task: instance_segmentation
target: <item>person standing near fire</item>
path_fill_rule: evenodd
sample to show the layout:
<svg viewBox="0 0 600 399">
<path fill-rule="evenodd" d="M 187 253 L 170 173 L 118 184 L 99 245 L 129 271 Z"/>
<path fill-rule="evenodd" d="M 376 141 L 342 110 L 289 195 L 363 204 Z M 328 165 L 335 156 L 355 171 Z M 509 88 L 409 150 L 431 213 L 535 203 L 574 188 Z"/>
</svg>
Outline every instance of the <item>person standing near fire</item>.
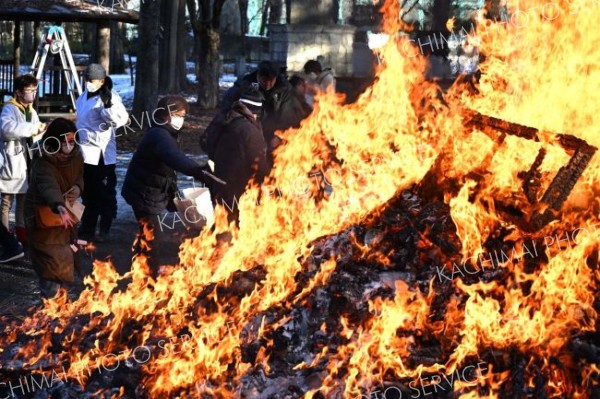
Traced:
<svg viewBox="0 0 600 399">
<path fill-rule="evenodd" d="M 319 92 L 325 92 L 331 88 L 334 92 L 336 88 L 336 82 L 334 73 L 331 68 L 323 68 L 320 62 L 316 60 L 308 60 L 304 66 L 304 70 L 308 87 L 306 98 L 307 103 L 312 107 L 314 107 L 314 96 Z"/>
<path fill-rule="evenodd" d="M 6 229 L 9 229 L 9 215 L 13 202 L 16 202 L 15 217 L 15 231 L 18 240 L 25 245 L 27 240 L 24 218 L 25 193 L 28 187 L 27 177 L 29 158 L 29 146 L 32 142 L 32 138 L 44 132 L 46 125 L 40 122 L 38 115 L 32 105 L 36 97 L 38 81 L 33 75 L 21 75 L 14 80 L 14 96 L 4 105 L 0 119 L 0 150 L 5 161 L 0 170 L 0 191 L 2 195 L 2 223 Z M 0 257 L 0 263 L 4 260 Z"/>
<path fill-rule="evenodd" d="M 195 162 L 179 149 L 179 135 L 190 106 L 182 96 L 167 96 L 160 99 L 156 109 L 151 127 L 145 132 L 130 162 L 121 191 L 121 195 L 132 208 L 139 225 L 139 235 L 134 249 L 137 255 L 144 253 L 148 258 L 148 263 L 154 276 L 158 275 L 159 267 L 162 261 L 160 247 L 167 242 L 167 232 L 163 231 L 160 215 L 166 210 L 172 212 L 176 211 L 174 200 L 178 192 L 176 171 L 193 177 L 205 184 L 210 177 L 207 173 L 209 169 Z M 144 233 L 148 230 L 152 231 L 153 241 L 149 246 L 142 243 L 149 239 Z"/>
<path fill-rule="evenodd" d="M 44 145 L 44 151 L 32 161 L 29 184 L 25 204 L 25 220 L 29 238 L 29 245 L 31 260 L 39 278 L 40 290 L 43 296 L 49 298 L 54 297 L 61 286 L 66 286 L 74 281 L 74 272 L 78 262 L 78 253 L 73 249 L 77 238 L 75 226 L 76 222 L 67 210 L 67 201 L 71 203 L 77 200 L 84 187 L 83 171 L 84 167 L 80 147 L 76 142 L 76 127 L 74 123 L 64 118 L 56 118 L 48 127 L 42 138 Z M 38 207 L 49 206 L 52 211 L 60 216 L 62 226 L 46 227 L 39 224 Z"/>
<path fill-rule="evenodd" d="M 80 136 L 80 144 L 84 162 L 84 179 L 86 188 L 82 196 L 85 207 L 79 232 L 82 239 L 102 242 L 107 240 L 112 223 L 117 214 L 116 185 L 116 129 L 125 125 L 129 117 L 120 97 L 112 88 L 112 81 L 101 64 L 90 64 L 85 71 L 86 89 L 76 102 L 77 114 L 77 130 Z M 95 236 L 99 218 L 99 236 Z"/>
<path fill-rule="evenodd" d="M 244 192 L 249 181 L 253 178 L 260 184 L 268 172 L 268 166 L 266 156 L 267 147 L 263 135 L 261 124 L 258 118 L 261 113 L 263 104 L 261 92 L 248 90 L 241 96 L 239 100 L 234 102 L 224 121 L 219 133 L 215 138 L 213 159 L 215 168 L 215 175 L 228 183 L 224 185 L 214 185 L 211 189 L 215 203 L 224 207 L 228 213 L 228 221 L 239 223 L 239 215 L 238 200 Z"/>
<path fill-rule="evenodd" d="M 230 111 L 234 102 L 240 99 L 243 93 L 249 90 L 258 90 L 263 96 L 263 104 L 259 119 L 261 121 L 264 137 L 267 144 L 269 165 L 272 165 L 272 151 L 281 143 L 281 139 L 275 135 L 276 131 L 298 126 L 305 115 L 302 106 L 296 97 L 294 90 L 286 77 L 272 61 L 262 61 L 258 66 L 257 70 L 236 81 L 233 87 L 227 91 L 221 103 L 220 115 L 216 118 L 222 117 Z"/>
</svg>

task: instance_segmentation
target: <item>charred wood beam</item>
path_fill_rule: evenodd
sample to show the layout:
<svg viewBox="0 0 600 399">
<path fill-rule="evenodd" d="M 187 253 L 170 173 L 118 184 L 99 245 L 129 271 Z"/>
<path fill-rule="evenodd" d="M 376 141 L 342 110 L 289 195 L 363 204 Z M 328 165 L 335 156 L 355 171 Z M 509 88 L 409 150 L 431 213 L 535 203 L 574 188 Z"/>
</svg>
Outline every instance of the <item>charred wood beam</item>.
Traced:
<svg viewBox="0 0 600 399">
<path fill-rule="evenodd" d="M 589 144 L 584 140 L 568 134 L 555 134 L 557 143 L 571 156 L 568 164 L 560 169 L 539 201 L 537 193 L 541 185 L 541 174 L 539 170 L 545 156 L 545 151 L 541 149 L 529 171 L 520 174 L 524 181 L 522 186 L 525 194 L 532 207 L 521 215 L 531 215 L 527 220 L 524 216 L 519 226 L 528 231 L 538 231 L 555 218 L 577 182 L 585 170 L 598 148 Z M 538 129 L 502 120 L 469 110 L 464 125 L 480 130 L 498 143 L 503 143 L 507 134 L 536 142 L 540 141 Z M 500 204 L 500 208 L 511 208 L 505 204 Z"/>
<path fill-rule="evenodd" d="M 587 149 L 582 150 L 578 149 L 570 160 L 567 166 L 561 167 L 547 190 L 544 194 L 540 202 L 548 204 L 555 211 L 559 211 L 571 192 L 577 181 L 583 173 L 596 151 L 594 146 L 593 150 Z M 534 213 L 531 218 L 531 226 L 535 232 L 539 230 L 555 218 L 555 213 L 550 209 Z"/>
<path fill-rule="evenodd" d="M 519 176 L 523 181 L 522 187 L 529 202 L 533 203 L 537 202 L 537 195 L 542 186 L 541 181 L 541 173 L 539 169 L 545 157 L 546 153 L 545 149 L 541 148 L 534 162 L 531 167 L 527 173 L 519 174 Z"/>
</svg>

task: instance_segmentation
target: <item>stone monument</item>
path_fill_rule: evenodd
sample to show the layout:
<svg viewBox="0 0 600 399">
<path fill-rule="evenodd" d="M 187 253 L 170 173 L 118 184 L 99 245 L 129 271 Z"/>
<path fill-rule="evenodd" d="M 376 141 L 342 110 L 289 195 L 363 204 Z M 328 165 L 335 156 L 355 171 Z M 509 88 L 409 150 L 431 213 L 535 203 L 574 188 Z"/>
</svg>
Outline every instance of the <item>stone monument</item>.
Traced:
<svg viewBox="0 0 600 399">
<path fill-rule="evenodd" d="M 357 27 L 338 23 L 348 20 L 348 4 L 343 4 L 351 0 L 290 0 L 287 2 L 289 23 L 281 25 L 270 25 L 270 53 L 272 60 L 287 66 L 289 73 L 301 72 L 306 61 L 313 59 L 319 59 L 325 68 L 332 67 L 338 77 L 347 77 L 360 76 L 362 71 L 357 71 L 353 61 L 355 36 Z M 364 71 L 363 76 L 371 71 Z"/>
</svg>

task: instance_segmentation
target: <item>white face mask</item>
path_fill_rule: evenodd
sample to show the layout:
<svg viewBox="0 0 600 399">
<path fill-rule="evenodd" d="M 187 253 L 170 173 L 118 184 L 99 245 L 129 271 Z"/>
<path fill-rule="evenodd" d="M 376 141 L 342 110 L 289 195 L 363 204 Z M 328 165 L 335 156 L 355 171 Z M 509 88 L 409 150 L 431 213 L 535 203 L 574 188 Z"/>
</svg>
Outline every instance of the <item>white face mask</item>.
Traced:
<svg viewBox="0 0 600 399">
<path fill-rule="evenodd" d="M 36 93 L 29 93 L 25 92 L 23 96 L 23 100 L 27 103 L 33 103 L 34 99 L 35 99 Z"/>
<path fill-rule="evenodd" d="M 99 90 L 101 85 L 97 85 L 91 82 L 87 82 L 86 84 L 86 88 L 89 93 L 93 93 Z"/>
<path fill-rule="evenodd" d="M 176 130 L 180 130 L 184 123 L 184 117 L 177 116 L 173 116 L 171 119 L 170 125 Z"/>
</svg>

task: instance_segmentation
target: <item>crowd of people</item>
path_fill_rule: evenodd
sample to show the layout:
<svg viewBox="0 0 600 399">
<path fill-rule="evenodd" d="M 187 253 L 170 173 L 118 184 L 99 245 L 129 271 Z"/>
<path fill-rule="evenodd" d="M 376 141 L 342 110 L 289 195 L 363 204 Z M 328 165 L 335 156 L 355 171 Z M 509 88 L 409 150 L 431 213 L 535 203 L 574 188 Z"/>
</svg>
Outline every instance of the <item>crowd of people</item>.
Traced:
<svg viewBox="0 0 600 399">
<path fill-rule="evenodd" d="M 47 125 L 41 122 L 33 106 L 37 91 L 37 79 L 29 74 L 15 78 L 14 95 L 3 107 L 0 119 L 0 184 L 2 219 L 0 226 L 0 243 L 3 248 L 0 263 L 11 262 L 24 256 L 24 246 L 28 247 L 30 258 L 39 277 L 40 293 L 46 297 L 53 297 L 61 287 L 73 283 L 79 260 L 77 244 L 82 240 L 102 243 L 110 239 L 110 230 L 117 213 L 116 130 L 128 123 L 129 115 L 104 68 L 99 64 L 90 64 L 85 71 L 85 90 L 77 100 L 75 122 L 59 117 Z M 304 77 L 295 74 L 289 80 L 282 69 L 270 61 L 262 61 L 255 71 L 237 80 L 223 97 L 219 111 L 205 131 L 200 133 L 200 144 L 215 166 L 201 165 L 179 150 L 179 135 L 190 107 L 183 97 L 170 95 L 160 98 L 151 125 L 145 131 L 128 167 L 120 194 L 132 208 L 139 225 L 139 238 L 149 231 L 158 242 L 164 232 L 157 226 L 160 213 L 176 211 L 174 201 L 177 194 L 177 172 L 193 177 L 209 188 L 214 205 L 225 207 L 231 224 L 239 224 L 238 202 L 251 179 L 260 184 L 273 166 L 273 152 L 282 142 L 275 132 L 296 126 L 313 111 L 315 93 L 335 89 L 335 78 L 331 69 L 323 69 L 319 61 L 311 60 L 305 64 Z M 146 255 L 153 274 L 157 275 L 160 262 L 160 245 L 142 245 L 139 239 L 136 251 Z M 73 207 L 80 197 L 85 208 L 80 218 L 75 215 Z M 9 216 L 14 202 L 15 228 L 10 230 Z"/>
</svg>

